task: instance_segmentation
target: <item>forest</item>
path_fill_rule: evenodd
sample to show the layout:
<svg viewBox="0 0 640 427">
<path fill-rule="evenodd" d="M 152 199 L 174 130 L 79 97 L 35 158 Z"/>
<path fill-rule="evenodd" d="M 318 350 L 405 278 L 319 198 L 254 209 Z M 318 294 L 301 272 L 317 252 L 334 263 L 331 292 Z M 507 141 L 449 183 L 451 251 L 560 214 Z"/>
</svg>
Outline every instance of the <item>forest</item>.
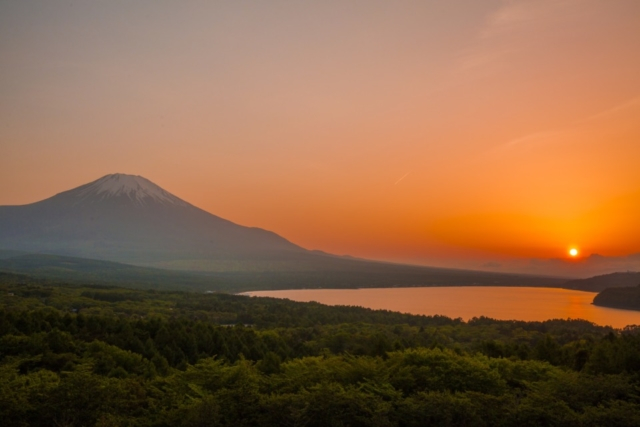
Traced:
<svg viewBox="0 0 640 427">
<path fill-rule="evenodd" d="M 439 316 L 420 316 L 354 307 L 330 307 L 319 304 L 225 294 L 129 289 L 112 286 L 80 285 L 34 281 L 25 276 L 6 274 L 0 275 L 0 418 L 5 426 L 370 426 L 640 426 L 640 328 L 632 326 L 619 330 L 579 320 L 560 319 L 541 322 L 499 321 L 481 317 L 466 321 Z"/>
<path fill-rule="evenodd" d="M 601 306 L 633 310 L 640 310 L 640 285 L 633 287 L 614 287 L 605 289 L 594 298 L 593 304 Z"/>
<path fill-rule="evenodd" d="M 141 289 L 205 291 L 238 292 L 255 290 L 329 288 L 337 288 L 441 286 L 508 286 L 563 287 L 567 279 L 464 270 L 446 269 L 375 262 L 318 254 L 306 254 L 289 260 L 286 268 L 280 263 L 263 260 L 259 264 L 261 268 L 247 266 L 246 261 L 239 260 L 224 262 L 220 271 L 209 271 L 199 270 L 197 265 L 191 265 L 186 271 L 144 267 L 107 261 L 56 255 L 25 253 L 0 249 L 0 274 L 11 275 L 28 275 L 31 281 L 53 281 L 74 284 L 87 284 L 116 285 L 124 287 Z M 572 281 L 571 289 L 580 289 L 583 284 L 579 281 Z"/>
</svg>

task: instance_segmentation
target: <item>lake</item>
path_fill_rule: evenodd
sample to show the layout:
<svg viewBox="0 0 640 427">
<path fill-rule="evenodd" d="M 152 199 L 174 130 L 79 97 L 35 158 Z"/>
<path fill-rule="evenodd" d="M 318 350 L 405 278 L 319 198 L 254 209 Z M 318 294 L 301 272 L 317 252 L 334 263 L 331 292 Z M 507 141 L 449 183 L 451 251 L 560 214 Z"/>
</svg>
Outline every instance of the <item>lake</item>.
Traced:
<svg viewBox="0 0 640 427">
<path fill-rule="evenodd" d="M 339 305 L 360 306 L 373 309 L 384 309 L 406 313 L 426 315 L 440 315 L 467 320 L 474 317 L 484 316 L 496 319 L 509 320 L 542 321 L 552 319 L 584 319 L 600 325 L 608 325 L 618 328 L 633 324 L 640 325 L 640 311 L 623 310 L 599 307 L 591 303 L 597 293 L 553 288 L 503 287 L 478 287 L 428 287 L 394 288 L 330 289 L 313 289 L 245 292 L 244 295 L 283 298 L 304 302 L 314 301 L 330 305 Z"/>
</svg>

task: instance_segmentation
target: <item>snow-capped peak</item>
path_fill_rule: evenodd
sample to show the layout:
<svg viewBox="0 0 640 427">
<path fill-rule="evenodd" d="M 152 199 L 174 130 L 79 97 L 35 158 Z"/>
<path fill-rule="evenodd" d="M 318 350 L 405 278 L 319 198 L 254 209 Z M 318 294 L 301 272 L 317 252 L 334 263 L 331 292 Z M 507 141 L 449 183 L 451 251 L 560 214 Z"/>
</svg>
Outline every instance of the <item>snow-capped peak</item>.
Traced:
<svg viewBox="0 0 640 427">
<path fill-rule="evenodd" d="M 133 201 L 143 205 L 152 200 L 157 202 L 174 204 L 179 205 L 187 205 L 187 203 L 175 196 L 143 177 L 139 176 L 116 173 L 105 176 L 80 188 L 77 195 L 82 198 L 99 196 L 102 199 L 117 196 L 126 196 Z"/>
</svg>

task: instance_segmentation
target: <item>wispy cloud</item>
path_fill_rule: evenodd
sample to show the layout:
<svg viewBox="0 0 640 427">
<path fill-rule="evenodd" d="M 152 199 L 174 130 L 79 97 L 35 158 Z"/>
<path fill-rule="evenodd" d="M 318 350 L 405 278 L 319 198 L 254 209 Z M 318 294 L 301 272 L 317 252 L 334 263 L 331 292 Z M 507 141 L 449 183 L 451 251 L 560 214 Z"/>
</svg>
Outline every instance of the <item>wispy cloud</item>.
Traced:
<svg viewBox="0 0 640 427">
<path fill-rule="evenodd" d="M 574 121 L 563 127 L 549 130 L 536 132 L 532 133 L 512 139 L 501 145 L 501 149 L 509 149 L 518 146 L 529 145 L 539 143 L 546 139 L 559 135 L 565 132 L 570 131 L 581 125 L 594 121 L 610 117 L 634 107 L 640 107 L 640 95 L 599 112 Z"/>
<path fill-rule="evenodd" d="M 579 0 L 505 0 L 499 8 L 487 18 L 485 26 L 481 29 L 480 36 L 483 38 L 489 38 L 510 33 L 522 29 L 539 27 L 540 22 L 557 17 L 560 11 L 568 7 L 577 6 L 585 1 Z"/>
<path fill-rule="evenodd" d="M 511 148 L 520 145 L 529 144 L 555 135 L 561 132 L 558 130 L 554 130 L 550 131 L 544 131 L 532 133 L 527 135 L 515 138 L 509 141 L 502 146 L 505 148 Z"/>
<path fill-rule="evenodd" d="M 412 171 L 410 171 L 408 172 L 399 179 L 396 181 L 394 185 L 397 185 L 399 183 L 409 175 Z"/>
<path fill-rule="evenodd" d="M 585 2 L 587 0 L 504 0 L 499 7 L 487 16 L 484 24 L 479 30 L 475 42 L 459 57 L 459 66 L 461 71 L 491 66 L 495 67 L 500 65 L 509 55 L 524 48 L 527 33 L 531 37 L 540 38 L 544 34 L 540 32 L 547 22 L 556 19 L 565 19 L 572 16 L 571 9 Z"/>
<path fill-rule="evenodd" d="M 640 95 L 631 99 L 620 104 L 590 116 L 582 120 L 581 122 L 586 122 L 599 119 L 608 117 L 633 107 L 640 106 Z"/>
</svg>

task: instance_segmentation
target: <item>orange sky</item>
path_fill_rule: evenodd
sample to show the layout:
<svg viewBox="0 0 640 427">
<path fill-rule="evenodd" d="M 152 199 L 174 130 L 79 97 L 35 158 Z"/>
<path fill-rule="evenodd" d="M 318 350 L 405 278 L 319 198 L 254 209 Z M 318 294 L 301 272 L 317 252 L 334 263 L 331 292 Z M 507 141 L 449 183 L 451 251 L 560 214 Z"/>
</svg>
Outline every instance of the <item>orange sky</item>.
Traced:
<svg viewBox="0 0 640 427">
<path fill-rule="evenodd" d="M 25 204 L 115 172 L 142 175 L 194 205 L 238 223 L 271 229 L 303 247 L 376 259 L 480 268 L 485 262 L 566 257 L 568 248 L 576 245 L 584 255 L 626 256 L 640 251 L 640 2 L 633 0 L 383 1 L 298 2 L 79 2 L 1 2 L 0 16 L 0 204 Z"/>
</svg>

